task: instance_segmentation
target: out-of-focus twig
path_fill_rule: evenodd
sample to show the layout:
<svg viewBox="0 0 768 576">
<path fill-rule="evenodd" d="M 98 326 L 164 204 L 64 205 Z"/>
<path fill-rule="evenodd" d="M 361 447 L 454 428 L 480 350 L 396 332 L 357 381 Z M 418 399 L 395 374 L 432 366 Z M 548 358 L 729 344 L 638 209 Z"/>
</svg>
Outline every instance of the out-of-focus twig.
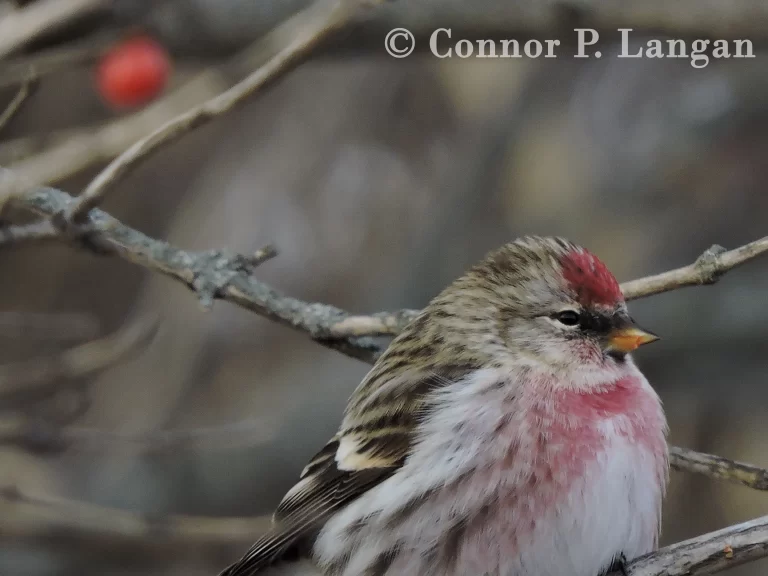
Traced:
<svg viewBox="0 0 768 576">
<path fill-rule="evenodd" d="M 33 418 L 25 414 L 0 415 L 0 445 L 12 445 L 38 452 L 55 452 L 73 448 L 79 451 L 91 448 L 104 448 L 112 452 L 119 450 L 136 454 L 154 454 L 182 450 L 232 450 L 246 446 L 263 445 L 272 440 L 278 426 L 265 418 L 252 418 L 233 423 L 188 429 L 162 430 L 136 434 L 126 434 L 53 421 L 49 419 Z M 76 419 L 71 417 L 65 418 L 70 421 Z"/>
<path fill-rule="evenodd" d="M 80 340 L 92 338 L 96 335 L 99 329 L 99 322 L 93 315 L 74 312 L 36 312 L 15 310 L 17 311 L 0 311 L 0 338 L 33 337 L 39 339 L 72 340 Z"/>
<path fill-rule="evenodd" d="M 37 78 L 42 78 L 52 73 L 69 68 L 92 63 L 121 37 L 124 31 L 117 32 L 111 30 L 70 43 L 33 54 L 20 56 L 6 61 L 0 61 L 0 88 L 3 88 L 16 85 L 23 81 L 30 69 L 34 70 Z"/>
<path fill-rule="evenodd" d="M 162 148 L 172 143 L 188 132 L 234 109 L 293 69 L 307 58 L 321 42 L 340 29 L 359 13 L 360 9 L 384 0 L 318 0 L 280 26 L 290 28 L 293 34 L 290 42 L 261 67 L 230 89 L 199 106 L 170 120 L 151 134 L 137 142 L 117 158 L 95 177 L 71 207 L 66 215 L 67 221 L 74 221 L 100 202 L 105 193 L 141 162 Z"/>
<path fill-rule="evenodd" d="M 87 128 L 75 131 L 43 150 L 14 163 L 12 167 L 22 180 L 39 184 L 50 184 L 72 176 L 89 167 L 109 161 L 124 151 L 133 143 L 151 133 L 158 125 L 200 103 L 204 99 L 219 93 L 226 88 L 225 80 L 214 70 L 207 70 L 137 113 L 110 121 L 102 126 Z"/>
<path fill-rule="evenodd" d="M 59 239 L 61 235 L 60 231 L 48 220 L 33 222 L 28 224 L 0 226 L 0 249 L 10 247 L 22 243 L 47 241 Z M 7 195 L 6 201 L 10 199 L 12 195 Z M 2 198 L 0 195 L 0 207 L 2 207 Z"/>
<path fill-rule="evenodd" d="M 244 542 L 250 541 L 267 530 L 271 522 L 268 517 L 245 518 L 221 518 L 172 515 L 161 517 L 120 510 L 57 497 L 28 494 L 13 487 L 0 488 L 0 532 L 7 538 L 39 538 L 61 530 L 74 537 L 81 535 L 123 543 L 138 540 L 154 540 L 166 542 L 184 542 L 202 544 Z"/>
<path fill-rule="evenodd" d="M 635 560 L 627 566 L 627 573 L 632 576 L 695 576 L 718 573 L 748 562 L 768 556 L 768 515 L 671 545 Z M 618 576 L 622 573 L 616 570 L 608 576 Z"/>
<path fill-rule="evenodd" d="M 39 0 L 21 9 L 10 13 L 0 20 L 0 59 L 31 42 L 44 33 L 58 28 L 74 20 L 101 10 L 109 9 L 110 0 Z"/>
<path fill-rule="evenodd" d="M 22 81 L 16 94 L 6 108 L 0 115 L 0 133 L 10 121 L 20 110 L 31 94 L 36 80 L 36 75 L 32 72 L 28 72 L 26 76 Z"/>
<path fill-rule="evenodd" d="M 82 344 L 56 355 L 0 366 L 0 401 L 9 399 L 17 395 L 40 394 L 44 388 L 56 387 L 58 379 L 83 377 L 114 364 L 149 343 L 157 330 L 157 320 L 144 318 L 134 322 L 112 334 L 103 338 Z"/>
</svg>

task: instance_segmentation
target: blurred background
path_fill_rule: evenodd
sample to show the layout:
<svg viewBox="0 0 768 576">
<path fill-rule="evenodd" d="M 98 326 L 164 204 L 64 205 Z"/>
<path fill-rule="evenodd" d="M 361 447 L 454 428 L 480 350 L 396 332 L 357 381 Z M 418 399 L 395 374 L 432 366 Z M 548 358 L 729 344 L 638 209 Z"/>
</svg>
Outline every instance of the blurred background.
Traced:
<svg viewBox="0 0 768 576">
<path fill-rule="evenodd" d="M 332 304 L 357 313 L 420 307 L 486 252 L 522 234 L 563 235 L 598 253 L 621 282 L 689 263 L 713 243 L 733 248 L 767 234 L 768 72 L 757 40 L 755 60 L 717 60 L 699 70 L 685 60 L 619 60 L 608 55 L 619 48 L 606 38 L 601 59 L 441 60 L 422 50 L 404 60 L 391 59 L 383 50 L 381 23 L 345 37 L 251 102 L 165 148 L 118 185 L 102 207 L 132 227 L 187 249 L 227 248 L 244 254 L 273 242 L 281 254 L 257 270 L 258 278 L 298 298 Z M 241 554 L 308 459 L 336 429 L 347 398 L 369 367 L 244 310 L 221 302 L 205 313 L 192 293 L 170 280 L 124 262 L 53 244 L 0 250 L 0 381 L 50 364 L 50 373 L 34 375 L 35 390 L 0 396 L 0 575 L 210 575 Z M 96 2 L 88 14 L 1 55 L 1 105 L 11 100 L 32 61 L 40 75 L 33 94 L 0 135 L 0 164 L 76 194 L 115 155 L 168 119 L 230 86 L 277 48 L 260 38 L 309 1 L 260 2 L 201 0 L 145 2 Z M 768 352 L 768 262 L 758 260 L 730 273 L 717 286 L 676 291 L 630 304 L 637 321 L 662 336 L 661 342 L 640 352 L 637 359 L 666 404 L 673 444 L 768 466 L 766 359 Z M 768 513 L 768 495 L 742 487 L 673 471 L 665 512 L 663 543 L 670 543 Z M 115 107 L 99 86 L 99 65 L 129 29 L 149 34 L 167 51 L 172 71 L 162 92 L 144 106 Z M 123 358 L 86 374 L 42 360 L 158 316 L 157 333 Z M 39 2 L 0 2 L 0 29 L 14 18 Z M 758 562 L 728 573 L 736 576 L 764 574 L 768 563 Z"/>
</svg>

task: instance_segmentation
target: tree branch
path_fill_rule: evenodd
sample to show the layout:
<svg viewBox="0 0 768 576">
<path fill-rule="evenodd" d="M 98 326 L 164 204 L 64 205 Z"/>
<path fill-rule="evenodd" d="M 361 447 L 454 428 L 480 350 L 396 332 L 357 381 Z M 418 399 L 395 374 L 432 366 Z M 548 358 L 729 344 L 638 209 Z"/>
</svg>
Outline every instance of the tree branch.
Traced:
<svg viewBox="0 0 768 576">
<path fill-rule="evenodd" d="M 109 7 L 109 0 L 40 0 L 24 8 L 6 15 L 0 22 L 0 59 L 31 42 L 44 33 L 58 28 L 74 20 Z"/>
<path fill-rule="evenodd" d="M 141 319 L 103 338 L 85 343 L 55 355 L 7 365 L 0 365 L 0 403 L 19 395 L 41 394 L 44 389 L 55 386 L 60 378 L 73 378 L 86 376 L 124 359 L 127 355 L 148 344 L 156 332 L 158 324 L 156 320 Z"/>
<path fill-rule="evenodd" d="M 222 518 L 175 515 L 160 517 L 115 509 L 57 497 L 27 494 L 13 487 L 0 490 L 0 532 L 7 538 L 39 538 L 60 529 L 71 535 L 85 534 L 123 543 L 142 540 L 184 541 L 190 544 L 249 542 L 269 528 L 270 517 L 242 518 Z"/>
<path fill-rule="evenodd" d="M 627 300 L 636 299 L 665 292 L 683 287 L 714 284 L 728 271 L 768 251 L 768 236 L 737 248 L 729 251 L 721 246 L 714 245 L 704 252 L 693 264 L 656 275 L 632 281 L 622 284 L 622 290 Z"/>
<path fill-rule="evenodd" d="M 670 450 L 670 465 L 676 469 L 701 474 L 709 477 L 742 484 L 751 488 L 764 491 L 768 491 L 768 470 L 744 463 L 734 461 L 712 455 L 697 452 L 684 448 L 672 446 Z"/>
<path fill-rule="evenodd" d="M 36 78 L 33 72 L 28 71 L 22 81 L 16 94 L 0 116 L 0 132 L 4 129 L 7 124 L 16 116 L 33 91 Z"/>
<path fill-rule="evenodd" d="M 64 239 L 81 240 L 85 235 L 98 240 L 99 246 L 130 262 L 167 275 L 185 284 L 197 293 L 204 305 L 209 306 L 214 299 L 223 299 L 283 324 L 307 333 L 315 340 L 328 347 L 340 350 L 351 356 L 370 362 L 374 361 L 386 346 L 368 337 L 396 335 L 418 312 L 413 310 L 367 315 L 352 315 L 334 306 L 305 302 L 282 294 L 251 276 L 255 265 L 252 258 L 220 251 L 189 252 L 152 238 L 127 226 L 103 211 L 95 209 L 82 224 L 73 225 L 69 231 L 60 235 Z M 694 264 L 671 271 L 621 284 L 628 300 L 687 286 L 714 283 L 727 271 L 768 251 L 768 237 L 729 251 L 717 247 L 709 248 Z M 50 187 L 42 187 L 14 200 L 17 204 L 45 217 L 68 213 L 76 202 L 69 194 Z M 0 167 L 0 181 L 14 181 L 13 172 Z M 44 225 L 41 234 L 47 238 L 52 231 Z M 0 247 L 4 235 L 0 227 Z"/>
<path fill-rule="evenodd" d="M 384 0 L 318 0 L 291 18 L 289 22 L 281 24 L 278 28 L 291 30 L 291 41 L 264 65 L 236 85 L 201 105 L 172 119 L 152 133 L 137 142 L 119 156 L 94 178 L 66 214 L 66 219 L 71 222 L 81 217 L 98 204 L 109 189 L 144 160 L 162 148 L 174 142 L 187 133 L 238 107 L 250 98 L 275 82 L 308 58 L 322 41 L 345 26 L 357 14 L 359 9 Z"/>
<path fill-rule="evenodd" d="M 665 547 L 655 552 L 637 559 L 628 566 L 628 576 L 693 576 L 716 573 L 768 556 L 768 515 L 760 518 Z M 620 572 L 616 571 L 610 576 L 619 576 Z"/>
</svg>

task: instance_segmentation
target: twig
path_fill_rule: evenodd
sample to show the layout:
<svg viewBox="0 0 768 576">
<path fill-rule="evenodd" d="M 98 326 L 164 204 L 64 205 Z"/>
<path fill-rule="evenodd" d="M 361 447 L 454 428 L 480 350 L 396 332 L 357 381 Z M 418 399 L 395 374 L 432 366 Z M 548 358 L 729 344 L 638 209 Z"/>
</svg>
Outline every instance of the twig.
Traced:
<svg viewBox="0 0 768 576">
<path fill-rule="evenodd" d="M 83 534 L 118 541 L 138 541 L 147 539 L 168 542 L 180 541 L 199 544 L 245 542 L 250 541 L 268 529 L 271 520 L 267 517 L 245 518 L 220 518 L 173 515 L 165 517 L 155 517 L 56 497 L 27 494 L 13 488 L 6 488 L 0 492 L 0 532 L 6 538 L 37 538 L 60 530 L 73 535 Z"/>
<path fill-rule="evenodd" d="M 709 477 L 742 484 L 751 488 L 764 491 L 768 490 L 768 470 L 748 464 L 730 460 L 716 456 L 697 452 L 684 448 L 672 446 L 670 450 L 670 465 L 679 470 L 687 471 L 702 474 Z"/>
<path fill-rule="evenodd" d="M 79 231 L 97 235 L 101 244 L 118 256 L 130 262 L 167 275 L 194 290 L 206 308 L 216 299 L 224 299 L 278 322 L 307 333 L 314 339 L 331 348 L 341 350 L 353 357 L 371 361 L 383 350 L 383 346 L 367 338 L 330 338 L 329 327 L 349 317 L 347 312 L 329 305 L 308 303 L 282 294 L 253 277 L 254 258 L 218 251 L 193 252 L 180 249 L 155 239 L 127 226 L 100 209 L 92 209 L 83 225 L 76 225 L 72 235 L 61 234 L 62 239 L 76 239 Z M 18 205 L 33 211 L 42 216 L 52 216 L 66 212 L 75 201 L 69 194 L 53 188 L 41 187 L 14 200 Z M 0 168 L 0 182 L 9 170 Z"/>
<path fill-rule="evenodd" d="M 233 75 L 243 76 L 258 68 L 273 55 L 283 49 L 307 24 L 300 18 L 294 18 L 286 22 L 247 48 L 220 67 L 209 67 L 166 94 L 150 105 L 131 115 L 119 118 L 97 127 L 87 127 L 56 135 L 56 141 L 41 151 L 25 155 L 23 159 L 14 162 L 13 169 L 23 181 L 38 184 L 51 184 L 74 175 L 89 167 L 110 161 L 137 142 L 146 138 L 171 119 L 183 114 L 224 92 L 231 84 L 229 78 Z M 4 80 L 0 68 L 0 86 Z"/>
<path fill-rule="evenodd" d="M 0 115 L 0 130 L 1 132 L 10 121 L 20 110 L 32 92 L 34 84 L 36 80 L 36 76 L 34 72 L 28 72 L 21 84 L 16 94 L 4 111 Z"/>
<path fill-rule="evenodd" d="M 38 79 L 63 69 L 84 65 L 93 62 L 110 47 L 114 44 L 116 40 L 124 35 L 125 31 L 108 30 L 108 31 L 50 49 L 32 54 L 22 56 L 0 63 L 0 88 L 16 85 L 25 79 L 30 69 L 34 69 L 36 75 Z"/>
<path fill-rule="evenodd" d="M 712 246 L 700 256 L 693 264 L 656 275 L 632 281 L 622 284 L 622 290 L 627 300 L 631 300 L 665 292 L 683 287 L 714 284 L 728 271 L 768 251 L 768 236 L 730 251 L 718 245 Z"/>
<path fill-rule="evenodd" d="M 48 220 L 45 220 L 22 225 L 14 225 L 4 226 L 0 225 L 0 249 L 10 247 L 22 243 L 47 241 L 59 239 L 61 235 L 60 231 Z M 0 198 L 0 207 L 2 207 L 2 198 Z"/>
<path fill-rule="evenodd" d="M 31 42 L 46 32 L 59 28 L 67 23 L 84 16 L 109 7 L 109 0 L 39 0 L 22 9 L 6 15 L 0 22 L 0 59 Z"/>
<path fill-rule="evenodd" d="M 0 173 L 0 213 L 8 201 L 21 195 L 26 190 L 32 187 L 23 177 L 14 172 L 7 170 L 2 170 Z"/>
<path fill-rule="evenodd" d="M 107 449 L 111 452 L 122 450 L 133 453 L 154 454 L 185 449 L 195 451 L 217 449 L 231 450 L 240 447 L 266 444 L 273 438 L 278 425 L 263 418 L 251 418 L 234 423 L 197 428 L 153 431 L 141 434 L 122 434 L 117 432 L 49 421 L 51 419 L 31 418 L 25 414 L 13 414 L 0 417 L 0 445 L 14 445 L 30 451 L 51 453 L 74 448 L 80 451 L 86 448 L 96 446 Z"/>
<path fill-rule="evenodd" d="M 42 312 L 20 311 L 0 311 L 0 338 L 34 337 L 35 338 L 60 340 L 85 339 L 94 337 L 99 329 L 99 321 L 93 315 L 73 312 Z"/>
<path fill-rule="evenodd" d="M 737 566 L 752 561 L 768 556 L 768 515 L 754 520 L 713 532 L 663 548 L 655 552 L 637 559 L 628 565 L 628 576 L 693 576 L 717 573 Z M 609 576 L 619 576 L 620 572 L 616 571 Z"/>
<path fill-rule="evenodd" d="M 136 143 L 118 157 L 93 179 L 66 215 L 66 220 L 71 222 L 81 217 L 100 202 L 102 198 L 110 188 L 152 154 L 175 141 L 192 130 L 234 109 L 296 67 L 308 57 L 319 44 L 350 21 L 361 6 L 367 7 L 375 0 L 319 0 L 281 25 L 297 31 L 290 42 L 265 64 L 232 88 L 191 110 L 169 121 L 154 132 Z M 297 29 L 297 22 L 301 22 Z"/>
<path fill-rule="evenodd" d="M 122 360 L 130 353 L 148 344 L 156 332 L 157 320 L 140 319 L 106 337 L 80 345 L 53 356 L 39 358 L 0 367 L 0 400 L 6 401 L 19 395 L 39 395 L 46 389 L 57 386 L 57 380 L 61 378 L 73 378 L 86 376 Z"/>
</svg>

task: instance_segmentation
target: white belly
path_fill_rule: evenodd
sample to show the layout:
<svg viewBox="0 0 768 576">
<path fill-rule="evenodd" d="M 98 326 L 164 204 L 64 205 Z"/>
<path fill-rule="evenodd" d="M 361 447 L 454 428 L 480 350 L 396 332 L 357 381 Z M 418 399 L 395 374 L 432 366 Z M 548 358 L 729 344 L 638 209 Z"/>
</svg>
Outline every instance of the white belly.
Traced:
<svg viewBox="0 0 768 576">
<path fill-rule="evenodd" d="M 657 463 L 646 448 L 631 445 L 625 438 L 616 437 L 601 457 L 591 465 L 585 477 L 573 486 L 567 499 L 537 524 L 526 545 L 521 545 L 517 556 L 502 559 L 500 576 L 595 576 L 611 564 L 618 555 L 623 553 L 628 560 L 653 550 L 657 541 L 661 496 L 657 476 Z M 514 511 L 510 511 L 509 521 L 513 522 Z"/>
<path fill-rule="evenodd" d="M 579 454 L 580 442 L 568 437 L 559 438 L 528 411 L 518 417 L 511 417 L 509 391 L 485 386 L 483 396 L 475 401 L 467 387 L 448 398 L 439 416 L 426 423 L 422 440 L 401 470 L 354 501 L 328 521 L 314 545 L 314 557 L 334 576 L 479 576 L 597 576 L 622 553 L 629 559 L 653 550 L 657 539 L 662 485 L 658 475 L 664 464 L 661 454 L 654 456 L 647 442 L 631 442 L 626 433 L 630 417 L 623 415 L 604 419 L 589 429 L 594 447 L 583 459 Z M 655 440 L 664 443 L 661 422 Z"/>
</svg>

